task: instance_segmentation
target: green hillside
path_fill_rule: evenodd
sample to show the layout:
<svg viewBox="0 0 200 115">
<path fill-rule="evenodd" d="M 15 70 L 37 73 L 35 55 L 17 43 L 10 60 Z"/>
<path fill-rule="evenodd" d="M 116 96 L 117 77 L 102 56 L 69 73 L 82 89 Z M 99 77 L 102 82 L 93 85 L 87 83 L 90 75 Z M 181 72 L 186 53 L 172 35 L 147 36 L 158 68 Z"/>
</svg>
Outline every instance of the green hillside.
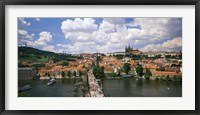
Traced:
<svg viewBox="0 0 200 115">
<path fill-rule="evenodd" d="M 36 62 L 48 62 L 49 60 L 53 60 L 54 62 L 65 61 L 73 61 L 77 58 L 79 58 L 80 60 L 81 57 L 72 56 L 71 54 L 59 54 L 52 52 L 45 51 L 30 47 L 18 47 L 18 57 L 19 61 L 23 61 Z"/>
</svg>

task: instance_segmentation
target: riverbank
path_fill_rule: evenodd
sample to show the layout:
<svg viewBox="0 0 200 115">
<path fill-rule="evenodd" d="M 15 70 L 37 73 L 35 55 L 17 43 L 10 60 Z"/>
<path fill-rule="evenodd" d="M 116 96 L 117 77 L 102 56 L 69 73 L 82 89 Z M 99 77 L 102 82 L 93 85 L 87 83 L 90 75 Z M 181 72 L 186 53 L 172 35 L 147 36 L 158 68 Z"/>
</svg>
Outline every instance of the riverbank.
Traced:
<svg viewBox="0 0 200 115">
<path fill-rule="evenodd" d="M 158 76 L 160 77 L 154 77 L 152 76 L 148 79 L 144 77 L 135 76 L 133 77 L 126 77 L 118 76 L 116 77 L 107 77 L 104 79 L 111 80 L 118 80 L 130 78 L 136 78 L 138 80 L 139 79 L 143 79 L 153 81 L 163 81 L 178 82 L 182 82 L 182 77 L 174 76 L 176 77 L 164 77 Z"/>
<path fill-rule="evenodd" d="M 76 77 L 72 76 L 74 77 L 54 77 L 52 78 L 61 79 L 83 79 L 83 77 Z M 49 77 L 40 77 L 39 79 L 43 80 L 44 79 L 49 79 Z"/>
</svg>

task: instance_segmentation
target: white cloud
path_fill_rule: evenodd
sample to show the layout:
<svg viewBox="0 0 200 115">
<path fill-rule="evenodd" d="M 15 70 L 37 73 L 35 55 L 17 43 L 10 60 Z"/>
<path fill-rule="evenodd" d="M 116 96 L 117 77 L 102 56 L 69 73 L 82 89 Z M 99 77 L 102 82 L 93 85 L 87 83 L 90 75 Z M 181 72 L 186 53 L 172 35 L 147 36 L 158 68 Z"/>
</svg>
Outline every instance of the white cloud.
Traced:
<svg viewBox="0 0 200 115">
<path fill-rule="evenodd" d="M 55 47 L 52 45 L 47 45 L 43 47 L 43 50 L 53 52 L 55 52 Z"/>
<path fill-rule="evenodd" d="M 88 25 L 94 25 L 92 26 L 84 26 L 84 32 L 81 27 L 82 24 L 86 19 L 83 20 L 78 18 L 73 21 L 72 20 L 68 20 L 63 22 L 61 27 L 62 31 L 67 39 L 71 40 L 74 44 L 70 44 L 70 46 L 68 46 L 65 44 L 57 44 L 57 46 L 61 46 L 70 47 L 74 46 L 73 50 L 74 49 L 88 49 L 84 51 L 89 52 L 109 52 L 109 49 L 106 49 L 103 51 L 104 50 L 100 47 L 104 47 L 106 48 L 107 42 L 113 43 L 114 47 L 115 45 L 125 38 L 124 37 L 123 29 L 120 28 L 126 28 L 122 25 L 125 21 L 124 19 L 108 18 L 107 18 L 101 23 L 99 28 L 98 29 L 94 19 L 88 19 L 87 21 Z M 77 25 L 77 20 L 81 20 L 81 22 L 79 26 L 75 25 L 76 23 Z M 120 47 L 124 49 L 124 44 Z M 87 45 L 89 44 L 87 43 L 95 43 L 93 44 Z M 115 30 L 120 30 L 117 32 L 115 32 Z M 112 25 L 112 29 L 107 27 L 111 27 Z M 105 25 L 108 24 L 109 24 L 109 26 Z M 90 28 L 93 27 L 93 29 Z M 112 47 L 107 47 L 110 48 Z M 73 51 L 76 52 L 78 51 Z"/>
<path fill-rule="evenodd" d="M 55 45 L 59 48 L 57 49 L 64 49 L 61 51 L 65 51 L 67 53 L 77 54 L 78 53 L 102 53 L 109 52 L 120 51 L 124 51 L 124 47 L 123 44 L 119 43 L 116 43 L 114 44 L 110 42 L 108 42 L 105 44 L 100 45 L 97 43 L 92 41 L 90 42 L 76 42 L 73 44 L 59 44 Z"/>
<path fill-rule="evenodd" d="M 19 20 L 23 25 L 30 26 L 32 24 L 29 22 L 25 21 L 25 18 L 18 18 Z"/>
<path fill-rule="evenodd" d="M 93 53 L 97 52 L 97 49 L 95 49 L 99 46 L 94 42 L 75 42 L 73 45 L 69 44 L 68 45 L 64 44 L 57 44 L 56 46 L 61 48 L 57 48 L 59 49 L 62 48 L 63 49 L 64 47 L 65 51 L 65 52 L 74 54 L 82 52 L 86 52 L 90 53 L 93 52 Z"/>
<path fill-rule="evenodd" d="M 62 22 L 61 29 L 64 34 L 66 38 L 69 38 L 74 34 L 78 32 L 79 33 L 83 32 L 84 33 L 92 33 L 92 32 L 97 30 L 97 25 L 95 24 L 95 20 L 91 18 L 86 18 L 82 19 L 78 18 L 75 18 L 73 21 L 69 19 L 65 21 Z"/>
<path fill-rule="evenodd" d="M 34 34 L 30 34 L 25 30 L 19 29 L 18 32 L 18 38 L 21 39 L 34 39 L 32 38 L 36 35 Z"/>
<path fill-rule="evenodd" d="M 150 44 L 141 49 L 141 50 L 146 52 L 151 51 L 173 51 L 182 50 L 182 38 L 181 37 L 177 37 L 171 40 L 167 40 L 169 41 L 164 42 L 161 44 L 155 44 L 157 45 L 153 44 Z"/>
<path fill-rule="evenodd" d="M 35 18 L 36 21 L 40 21 L 40 18 Z"/>
<path fill-rule="evenodd" d="M 125 23 L 125 18 L 104 18 L 104 21 L 106 21 L 112 24 L 119 25 L 121 25 Z"/>
<path fill-rule="evenodd" d="M 29 33 L 27 31 L 19 29 L 18 32 L 19 35 L 27 35 Z"/>
<path fill-rule="evenodd" d="M 148 40 L 149 42 L 153 42 L 165 39 L 176 37 L 181 35 L 182 31 L 182 25 L 181 18 L 135 18 L 135 20 L 131 23 L 130 23 L 126 25 L 133 26 L 140 26 L 141 30 L 139 29 L 136 34 L 135 32 L 131 33 L 133 34 L 141 39 Z"/>
<path fill-rule="evenodd" d="M 51 33 L 46 31 L 43 31 L 39 33 L 39 37 L 40 36 L 38 40 L 34 41 L 30 41 L 29 40 L 28 45 L 33 46 L 38 46 L 47 45 L 48 42 L 52 41 L 52 37 Z"/>
<path fill-rule="evenodd" d="M 60 47 L 64 44 L 58 44 L 56 46 Z"/>
<path fill-rule="evenodd" d="M 63 33 L 65 36 L 65 38 L 76 42 L 84 42 L 93 41 L 96 36 L 98 36 L 96 32 L 98 31 L 98 27 L 96 23 L 95 25 L 95 20 L 91 18 L 83 18 L 85 19 L 78 18 L 73 19 L 75 20 L 71 20 L 69 19 L 67 20 L 62 22 L 61 29 Z"/>
<path fill-rule="evenodd" d="M 104 18 L 102 22 L 99 27 L 99 29 L 107 33 L 110 33 L 118 31 L 119 32 L 123 30 L 125 22 L 125 18 Z"/>
<path fill-rule="evenodd" d="M 181 36 L 182 32 L 182 25 L 181 18 L 134 18 L 134 21 L 127 24 L 125 20 L 125 18 L 103 18 L 102 22 L 99 25 L 95 24 L 95 20 L 91 18 L 86 18 L 82 19 L 78 18 L 75 18 L 75 20 L 67 20 L 62 22 L 61 29 L 66 38 L 66 39 L 70 40 L 70 44 L 57 44 L 58 48 L 59 47 L 67 48 L 69 53 L 80 52 L 102 52 L 104 53 L 118 51 L 124 51 L 125 46 L 129 44 L 136 48 L 135 46 L 142 45 L 152 44 L 152 45 L 156 43 L 166 41 L 178 36 Z"/>
<path fill-rule="evenodd" d="M 109 32 L 115 32 L 116 30 L 115 29 L 115 25 L 112 24 L 107 21 L 103 21 L 100 25 L 99 29 L 105 32 L 111 33 Z"/>
</svg>

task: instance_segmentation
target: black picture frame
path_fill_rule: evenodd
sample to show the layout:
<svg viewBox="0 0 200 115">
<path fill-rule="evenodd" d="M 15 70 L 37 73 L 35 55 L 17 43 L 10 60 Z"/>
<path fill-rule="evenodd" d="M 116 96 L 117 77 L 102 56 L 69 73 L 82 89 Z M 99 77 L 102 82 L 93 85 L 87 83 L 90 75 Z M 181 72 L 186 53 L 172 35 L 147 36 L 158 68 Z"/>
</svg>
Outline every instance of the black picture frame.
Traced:
<svg viewBox="0 0 200 115">
<path fill-rule="evenodd" d="M 1 75 L 0 80 L 1 83 L 0 88 L 0 109 L 1 115 L 34 115 L 32 114 L 42 115 L 73 115 L 85 114 L 90 115 L 98 115 L 107 114 L 105 115 L 111 114 L 115 115 L 124 114 L 133 115 L 131 114 L 142 115 L 161 115 L 159 114 L 168 115 L 168 114 L 175 115 L 196 115 L 200 113 L 199 110 L 199 98 L 200 88 L 199 69 L 199 60 L 198 62 L 199 57 L 200 41 L 199 43 L 200 35 L 200 0 L 1 0 L 0 8 L 1 10 L 1 14 L 0 19 L 1 27 L 0 36 L 1 34 L 0 43 L 0 71 Z M 195 5 L 195 59 L 196 57 L 195 64 L 195 110 L 151 110 L 153 111 L 147 110 L 127 110 L 129 111 L 123 110 L 118 111 L 114 110 L 84 110 L 86 111 L 80 110 L 62 110 L 57 111 L 51 110 L 53 111 L 43 110 L 5 110 L 5 57 L 5 50 L 6 52 L 5 45 L 5 12 L 5 6 L 8 5 Z"/>
</svg>

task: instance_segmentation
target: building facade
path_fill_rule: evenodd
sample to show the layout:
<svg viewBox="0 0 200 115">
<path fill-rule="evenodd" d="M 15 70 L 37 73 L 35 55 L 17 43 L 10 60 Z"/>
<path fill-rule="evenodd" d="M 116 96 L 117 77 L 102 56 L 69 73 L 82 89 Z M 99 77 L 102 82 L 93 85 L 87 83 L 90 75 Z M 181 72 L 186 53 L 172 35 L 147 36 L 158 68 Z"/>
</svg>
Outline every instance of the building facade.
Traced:
<svg viewBox="0 0 200 115">
<path fill-rule="evenodd" d="M 37 70 L 35 68 L 31 68 L 25 67 L 27 68 L 18 68 L 18 80 L 25 79 L 32 79 L 37 76 Z"/>
</svg>

